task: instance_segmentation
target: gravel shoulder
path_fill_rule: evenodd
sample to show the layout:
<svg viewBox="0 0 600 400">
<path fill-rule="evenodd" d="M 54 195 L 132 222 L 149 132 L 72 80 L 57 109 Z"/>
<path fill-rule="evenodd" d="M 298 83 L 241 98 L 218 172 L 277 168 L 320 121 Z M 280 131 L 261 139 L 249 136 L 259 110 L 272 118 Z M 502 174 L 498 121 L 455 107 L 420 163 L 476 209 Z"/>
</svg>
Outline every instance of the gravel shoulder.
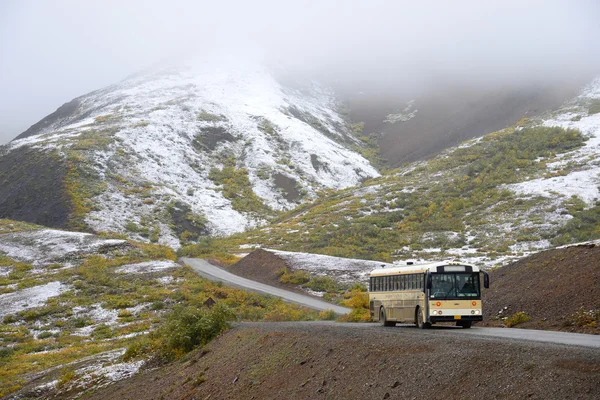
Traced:
<svg viewBox="0 0 600 400">
<path fill-rule="evenodd" d="M 197 350 L 181 361 L 161 368 L 144 371 L 138 375 L 94 393 L 91 399 L 284 399 L 354 399 L 421 398 L 444 399 L 506 398 L 565 399 L 570 398 L 595 399 L 600 381 L 600 349 L 465 334 L 463 330 L 450 328 L 434 329 L 426 332 L 410 327 L 385 328 L 372 324 L 345 324 L 330 322 L 240 323 L 203 349 Z"/>
</svg>

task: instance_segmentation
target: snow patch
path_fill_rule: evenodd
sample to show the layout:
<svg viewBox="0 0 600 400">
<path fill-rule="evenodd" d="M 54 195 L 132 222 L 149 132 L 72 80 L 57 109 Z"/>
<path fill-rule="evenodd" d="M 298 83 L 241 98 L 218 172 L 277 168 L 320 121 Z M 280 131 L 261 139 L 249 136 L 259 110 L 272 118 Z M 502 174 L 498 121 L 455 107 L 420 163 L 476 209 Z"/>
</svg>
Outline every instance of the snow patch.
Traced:
<svg viewBox="0 0 600 400">
<path fill-rule="evenodd" d="M 94 235 L 86 233 L 72 232 L 49 229 L 34 231 L 27 231 L 4 234 L 0 235 L 0 251 L 5 252 L 7 256 L 15 260 L 32 264 L 36 266 L 41 266 L 73 256 L 80 254 L 84 254 L 97 253 L 100 249 L 104 248 L 120 246 L 128 242 L 124 240 L 114 239 L 102 239 Z"/>
<path fill-rule="evenodd" d="M 118 268 L 115 272 L 126 273 L 132 273 L 137 274 L 155 272 L 161 271 L 167 269 L 178 268 L 181 266 L 177 263 L 169 260 L 163 261 L 151 261 L 124 265 Z"/>
<path fill-rule="evenodd" d="M 293 268 L 305 270 L 317 275 L 323 275 L 335 277 L 337 281 L 347 283 L 354 283 L 358 281 L 366 281 L 368 275 L 373 269 L 393 266 L 393 264 L 369 260 L 354 259 L 307 253 L 281 251 L 277 250 L 265 249 L 283 259 Z"/>
<path fill-rule="evenodd" d="M 36 286 L 28 288 L 11 293 L 0 295 L 0 317 L 18 312 L 27 309 L 43 306 L 49 298 L 57 296 L 70 289 L 70 286 L 63 284 L 60 282 L 51 282 L 44 285 Z"/>
</svg>

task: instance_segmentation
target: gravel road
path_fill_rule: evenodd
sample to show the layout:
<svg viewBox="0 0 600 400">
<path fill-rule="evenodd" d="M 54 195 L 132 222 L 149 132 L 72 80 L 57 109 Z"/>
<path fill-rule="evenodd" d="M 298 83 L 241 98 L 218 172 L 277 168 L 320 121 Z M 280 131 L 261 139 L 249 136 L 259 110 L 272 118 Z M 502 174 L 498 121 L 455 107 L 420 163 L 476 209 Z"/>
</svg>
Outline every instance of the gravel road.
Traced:
<svg viewBox="0 0 600 400">
<path fill-rule="evenodd" d="M 348 308 L 339 306 L 311 297 L 292 292 L 251 280 L 233 274 L 211 264 L 205 260 L 192 258 L 180 258 L 183 262 L 191 267 L 198 274 L 208 279 L 215 281 L 221 281 L 228 285 L 248 290 L 280 297 L 287 301 L 296 303 L 309 308 L 321 311 L 331 309 L 338 314 L 346 314 L 352 311 Z"/>
</svg>

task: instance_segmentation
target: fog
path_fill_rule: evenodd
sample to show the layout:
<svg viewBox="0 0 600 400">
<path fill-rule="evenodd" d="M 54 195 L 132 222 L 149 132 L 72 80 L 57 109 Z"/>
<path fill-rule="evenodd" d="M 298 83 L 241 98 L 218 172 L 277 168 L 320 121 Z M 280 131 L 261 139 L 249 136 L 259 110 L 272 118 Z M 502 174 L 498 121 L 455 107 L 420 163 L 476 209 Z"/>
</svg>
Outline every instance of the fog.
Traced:
<svg viewBox="0 0 600 400">
<path fill-rule="evenodd" d="M 382 90 L 411 92 L 430 91 L 444 85 L 519 85 L 532 82 L 553 82 L 600 74 L 600 23 L 600 4 L 595 1 L 409 1 L 202 1 L 64 0 L 42 1 L 5 0 L 0 3 L 0 144 L 10 140 L 68 100 L 116 82 L 135 72 L 158 63 L 199 55 L 208 62 L 216 55 L 225 53 L 256 60 L 275 67 L 282 75 L 315 77 L 346 91 Z"/>
</svg>

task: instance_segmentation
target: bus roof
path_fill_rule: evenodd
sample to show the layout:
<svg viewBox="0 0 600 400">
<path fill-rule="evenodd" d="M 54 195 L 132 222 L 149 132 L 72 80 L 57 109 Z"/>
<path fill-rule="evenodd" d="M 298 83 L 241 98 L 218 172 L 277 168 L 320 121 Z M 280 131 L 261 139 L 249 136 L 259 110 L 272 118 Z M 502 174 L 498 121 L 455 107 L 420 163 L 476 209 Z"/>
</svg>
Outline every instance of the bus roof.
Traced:
<svg viewBox="0 0 600 400">
<path fill-rule="evenodd" d="M 455 261 L 441 261 L 437 262 L 420 264 L 411 264 L 388 268 L 381 268 L 373 270 L 370 274 L 370 276 L 383 276 L 396 274 L 417 273 L 422 273 L 427 271 L 436 272 L 438 267 L 453 266 L 464 266 L 471 267 L 473 272 L 479 272 L 480 268 L 474 265 Z"/>
</svg>

